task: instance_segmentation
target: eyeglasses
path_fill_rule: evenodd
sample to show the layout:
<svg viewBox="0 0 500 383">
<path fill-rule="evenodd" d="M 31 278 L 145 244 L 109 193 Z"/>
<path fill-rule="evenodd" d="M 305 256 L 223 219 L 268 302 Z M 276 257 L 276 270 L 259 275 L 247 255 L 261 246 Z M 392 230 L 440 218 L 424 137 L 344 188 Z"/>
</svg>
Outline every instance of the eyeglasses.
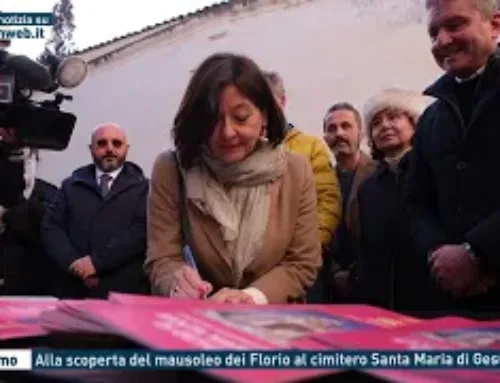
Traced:
<svg viewBox="0 0 500 383">
<path fill-rule="evenodd" d="M 96 145 L 100 148 L 104 148 L 108 146 L 108 145 L 110 142 L 112 146 L 117 149 L 121 148 L 123 146 L 124 142 L 118 139 L 109 140 L 103 139 L 101 139 L 96 141 Z"/>
</svg>

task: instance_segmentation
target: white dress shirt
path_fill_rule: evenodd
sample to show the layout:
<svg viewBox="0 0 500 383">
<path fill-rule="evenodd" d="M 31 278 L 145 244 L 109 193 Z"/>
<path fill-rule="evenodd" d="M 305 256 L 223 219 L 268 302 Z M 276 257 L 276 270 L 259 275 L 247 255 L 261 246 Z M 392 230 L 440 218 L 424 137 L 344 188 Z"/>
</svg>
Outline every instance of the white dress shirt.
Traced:
<svg viewBox="0 0 500 383">
<path fill-rule="evenodd" d="M 121 167 L 111 172 L 105 172 L 97 168 L 96 169 L 96 177 L 97 185 L 100 185 L 101 180 L 101 176 L 106 173 L 107 174 L 111 177 L 111 180 L 109 182 L 109 191 L 111 188 L 113 183 L 118 176 L 122 170 L 123 167 Z"/>
<path fill-rule="evenodd" d="M 474 79 L 474 78 L 479 76 L 484 72 L 485 68 L 485 66 L 483 66 L 470 76 L 466 78 L 463 78 L 455 77 L 456 82 L 461 83 Z"/>
</svg>

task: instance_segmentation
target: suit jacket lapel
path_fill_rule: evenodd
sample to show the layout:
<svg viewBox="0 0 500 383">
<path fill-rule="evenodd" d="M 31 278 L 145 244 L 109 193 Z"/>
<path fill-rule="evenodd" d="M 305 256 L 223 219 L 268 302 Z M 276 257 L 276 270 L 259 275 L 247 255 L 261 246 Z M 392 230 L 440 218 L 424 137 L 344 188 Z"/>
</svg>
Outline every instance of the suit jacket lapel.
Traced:
<svg viewBox="0 0 500 383">
<path fill-rule="evenodd" d="M 350 213 L 352 208 L 352 205 L 355 200 L 357 196 L 358 190 L 361 184 L 366 178 L 374 167 L 370 165 L 374 162 L 363 152 L 361 152 L 360 159 L 355 171 L 354 177 L 351 189 L 349 193 L 348 200 L 346 206 L 346 210 L 343 215 L 347 218 L 350 217 Z"/>
<path fill-rule="evenodd" d="M 131 178 L 127 172 L 125 167 L 119 174 L 113 182 L 109 191 L 105 197 L 106 201 L 112 199 L 117 195 L 134 185 L 139 181 L 134 178 Z"/>
<path fill-rule="evenodd" d="M 365 154 L 361 152 L 359 163 L 356 167 L 353 181 L 346 206 L 347 207 L 351 205 L 355 197 L 356 197 L 357 191 L 362 181 L 365 172 L 364 171 L 369 160 Z"/>
<path fill-rule="evenodd" d="M 212 249 L 211 253 L 214 259 L 218 261 L 218 264 L 226 266 L 224 272 L 231 273 L 232 267 L 230 256 L 226 248 L 218 223 L 211 217 L 205 215 L 195 206 L 190 203 L 189 205 L 191 230 L 193 230 L 192 237 L 196 238 L 200 235 L 206 239 L 199 242 L 203 243 L 207 243 L 211 244 Z M 203 249 L 203 253 L 207 254 L 209 249 Z M 217 267 L 214 263 L 214 269 Z"/>
</svg>

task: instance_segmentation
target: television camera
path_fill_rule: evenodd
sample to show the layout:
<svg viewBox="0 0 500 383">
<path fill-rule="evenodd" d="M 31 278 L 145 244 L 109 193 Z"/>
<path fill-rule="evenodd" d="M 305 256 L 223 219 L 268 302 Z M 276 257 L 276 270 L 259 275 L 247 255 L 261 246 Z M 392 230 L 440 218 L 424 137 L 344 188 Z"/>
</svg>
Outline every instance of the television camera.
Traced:
<svg viewBox="0 0 500 383">
<path fill-rule="evenodd" d="M 51 54 L 45 55 L 43 64 L 30 59 L 26 56 L 10 54 L 6 49 L 11 43 L 7 40 L 0 40 L 0 205 L 7 208 L 17 205 L 22 199 L 23 191 L 26 185 L 25 180 L 25 159 L 19 159 L 27 149 L 37 149 L 56 151 L 61 151 L 67 148 L 76 123 L 76 118 L 73 114 L 59 110 L 61 103 L 65 100 L 72 100 L 71 96 L 56 91 L 60 88 L 73 88 L 79 85 L 85 78 L 87 74 L 87 65 L 82 59 L 75 57 L 69 57 L 61 59 Z M 36 101 L 32 99 L 34 92 L 52 96 L 42 101 Z"/>
<path fill-rule="evenodd" d="M 72 96 L 57 92 L 58 88 L 73 88 L 79 85 L 85 78 L 87 74 L 87 66 L 84 60 L 72 56 L 62 59 L 50 54 L 45 56 L 44 64 L 36 62 L 25 56 L 11 54 L 4 48 L 11 44 L 5 41 L 0 41 L 0 128 L 9 130 L 9 134 L 2 133 L 2 137 L 10 136 L 12 139 L 7 140 L 3 139 L 0 143 L 3 152 L 6 147 L 15 148 L 28 147 L 38 149 L 61 151 L 67 148 L 76 123 L 76 117 L 72 114 L 60 110 L 61 103 L 65 100 L 72 100 Z M 53 95 L 52 99 L 36 102 L 32 98 L 34 91 Z"/>
</svg>

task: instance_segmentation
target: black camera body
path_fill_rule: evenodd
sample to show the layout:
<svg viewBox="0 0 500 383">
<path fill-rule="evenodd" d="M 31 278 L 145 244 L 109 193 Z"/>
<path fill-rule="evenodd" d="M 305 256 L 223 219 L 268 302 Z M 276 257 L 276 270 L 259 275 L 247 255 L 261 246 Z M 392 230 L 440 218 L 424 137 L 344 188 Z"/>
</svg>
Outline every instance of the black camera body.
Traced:
<svg viewBox="0 0 500 383">
<path fill-rule="evenodd" d="M 23 201 L 23 192 L 25 188 L 25 163 L 22 157 L 23 153 L 26 149 L 38 149 L 56 151 L 64 151 L 69 144 L 77 120 L 74 115 L 60 110 L 60 104 L 65 100 L 71 100 L 72 97 L 55 91 L 61 86 L 67 88 L 76 86 L 82 81 L 86 74 L 86 63 L 76 59 L 63 61 L 52 55 L 46 56 L 47 65 L 43 65 L 25 56 L 11 54 L 0 46 L 0 206 L 7 208 L 15 206 Z M 53 99 L 37 102 L 31 99 L 34 91 L 53 95 Z M 60 72 L 66 67 L 65 78 Z M 72 77 L 73 73 L 77 73 L 77 77 Z"/>
<path fill-rule="evenodd" d="M 55 93 L 53 99 L 36 103 L 31 98 L 34 91 L 52 94 L 59 86 L 55 79 L 55 71 L 57 67 L 50 68 L 36 62 L 25 56 L 11 54 L 4 50 L 0 49 L 0 128 L 9 128 L 14 134 L 15 139 L 10 141 L 3 140 L 0 145 L 12 148 L 28 147 L 32 148 L 56 151 L 62 151 L 68 147 L 77 120 L 74 115 L 60 110 L 60 104 L 65 100 L 71 100 L 71 96 L 66 96 L 60 93 Z"/>
</svg>

